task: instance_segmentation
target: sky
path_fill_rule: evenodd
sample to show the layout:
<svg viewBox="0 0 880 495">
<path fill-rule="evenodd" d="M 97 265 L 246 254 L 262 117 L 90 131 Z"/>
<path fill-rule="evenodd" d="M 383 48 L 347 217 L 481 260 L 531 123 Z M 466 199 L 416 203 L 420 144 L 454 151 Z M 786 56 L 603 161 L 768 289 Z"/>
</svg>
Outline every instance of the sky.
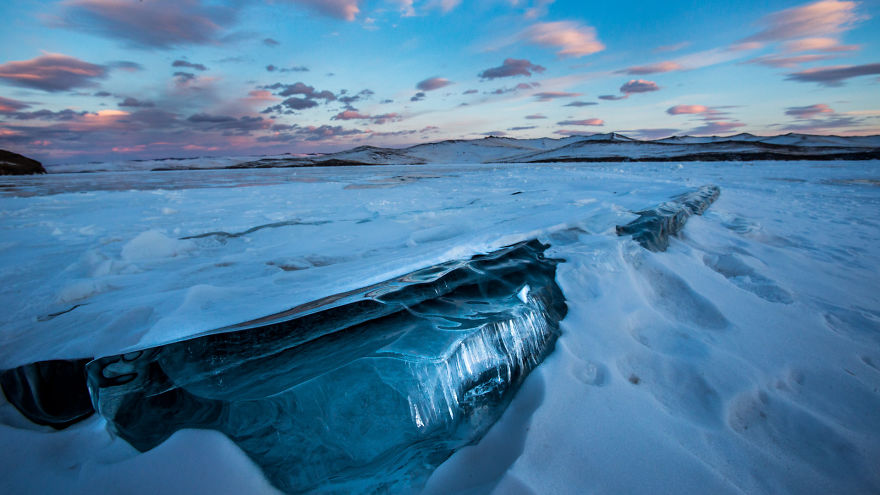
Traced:
<svg viewBox="0 0 880 495">
<path fill-rule="evenodd" d="M 328 152 L 364 145 L 400 147 L 421 142 L 499 136 L 528 138 L 616 132 L 645 140 L 677 135 L 783 134 L 790 132 L 849 135 L 880 134 L 880 0 L 799 2 L 795 1 L 717 0 L 598 2 L 579 0 L 2 0 L 0 47 L 0 147 L 55 164 L 152 158 Z"/>
</svg>

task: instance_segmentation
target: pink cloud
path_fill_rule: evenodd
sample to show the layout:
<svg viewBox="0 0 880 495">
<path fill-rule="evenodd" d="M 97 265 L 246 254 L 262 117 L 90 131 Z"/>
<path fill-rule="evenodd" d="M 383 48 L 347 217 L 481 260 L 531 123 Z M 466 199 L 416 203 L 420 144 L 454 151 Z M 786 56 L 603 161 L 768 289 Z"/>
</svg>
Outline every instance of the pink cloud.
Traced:
<svg viewBox="0 0 880 495">
<path fill-rule="evenodd" d="M 701 114 L 705 113 L 710 110 L 708 107 L 701 105 L 677 105 L 667 109 L 667 113 L 671 115 L 690 114 Z"/>
<path fill-rule="evenodd" d="M 643 75 L 655 73 L 662 73 L 682 70 L 685 68 L 680 64 L 673 61 L 665 61 L 657 63 L 643 66 L 636 66 L 617 71 L 617 73 L 632 75 Z"/>
<path fill-rule="evenodd" d="M 16 100 L 0 97 L 0 113 L 11 113 L 23 109 L 30 107 L 27 103 Z"/>
<path fill-rule="evenodd" d="M 58 22 L 61 26 L 74 28 L 89 32 L 96 32 L 109 37 L 125 40 L 133 45 L 144 47 L 166 48 L 187 44 L 203 44 L 216 42 L 225 27 L 231 24 L 234 19 L 235 11 L 231 9 L 205 5 L 199 0 L 156 0 L 142 1 L 120 0 L 68 0 L 62 3 L 64 7 L 63 16 Z"/>
<path fill-rule="evenodd" d="M 810 119 L 820 115 L 821 114 L 833 114 L 835 111 L 826 104 L 816 104 L 812 105 L 799 107 L 788 107 L 785 114 L 799 118 Z"/>
<path fill-rule="evenodd" d="M 703 121 L 702 125 L 690 131 L 693 134 L 699 135 L 724 133 L 736 128 L 745 126 L 745 124 L 737 121 L 723 121 L 722 119 L 726 117 L 727 113 L 716 107 L 710 107 L 702 105 L 677 105 L 667 109 L 666 112 L 671 115 L 699 115 L 699 118 Z"/>
<path fill-rule="evenodd" d="M 396 122 L 402 120 L 403 117 L 397 113 L 390 113 L 378 115 L 373 115 L 363 114 L 355 110 L 346 110 L 332 117 L 332 120 L 366 120 L 370 121 L 374 124 L 381 125 L 390 122 Z"/>
<path fill-rule="evenodd" d="M 348 21 L 354 21 L 360 10 L 359 6 L 360 0 L 287 0 L 294 3 L 303 5 L 322 14 Z"/>
<path fill-rule="evenodd" d="M 539 45 L 559 48 L 557 54 L 561 57 L 580 57 L 598 52 L 605 49 L 605 45 L 597 39 L 595 29 L 589 26 L 584 26 L 572 21 L 561 21 L 557 22 L 536 23 L 521 34 L 521 38 Z"/>
<path fill-rule="evenodd" d="M 765 17 L 761 22 L 766 26 L 764 30 L 748 38 L 747 41 L 776 41 L 833 34 L 847 30 L 863 17 L 856 12 L 857 1 L 822 0 L 813 3 L 776 12 Z"/>
<path fill-rule="evenodd" d="M 835 38 L 823 37 L 816 37 L 812 38 L 807 38 L 785 42 L 783 45 L 784 51 L 792 53 L 807 51 L 816 51 L 837 52 L 858 50 L 860 46 L 854 45 L 841 45 L 839 41 Z"/>
<path fill-rule="evenodd" d="M 836 58 L 836 55 L 820 54 L 803 54 L 805 55 L 785 56 L 780 56 L 770 55 L 759 57 L 746 61 L 745 63 L 762 65 L 777 68 L 785 68 L 794 67 L 804 63 L 814 62 Z"/>
<path fill-rule="evenodd" d="M 601 119 L 595 118 L 579 120 L 569 120 L 557 122 L 557 125 L 563 126 L 567 125 L 582 126 L 603 126 L 605 122 Z"/>
<path fill-rule="evenodd" d="M 89 63 L 73 57 L 61 54 L 47 53 L 34 59 L 23 61 L 14 61 L 0 64 L 0 78 L 10 84 L 52 92 L 69 90 L 75 88 L 97 86 L 96 80 L 106 77 L 108 71 L 106 66 Z"/>
</svg>

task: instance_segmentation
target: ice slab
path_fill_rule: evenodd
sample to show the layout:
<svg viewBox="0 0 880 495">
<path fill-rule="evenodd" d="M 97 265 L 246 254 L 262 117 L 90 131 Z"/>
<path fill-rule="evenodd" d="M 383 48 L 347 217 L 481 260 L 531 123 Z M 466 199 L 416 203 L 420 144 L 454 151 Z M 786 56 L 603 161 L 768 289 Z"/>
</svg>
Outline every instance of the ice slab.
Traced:
<svg viewBox="0 0 880 495">
<path fill-rule="evenodd" d="M 684 226 L 691 215 L 700 215 L 720 196 L 720 187 L 713 185 L 705 185 L 696 190 L 682 194 L 653 208 L 637 212 L 639 218 L 625 225 L 616 227 L 617 235 L 632 235 L 635 240 L 646 249 L 653 251 L 664 251 L 668 248 L 670 235 L 676 235 Z"/>
<path fill-rule="evenodd" d="M 478 440 L 501 415 L 522 380 L 552 350 L 566 306 L 555 279 L 557 261 L 543 257 L 547 245 L 532 240 L 491 253 L 427 268 L 381 284 L 307 304 L 279 314 L 174 343 L 98 359 L 87 365 L 89 387 L 98 412 L 107 420 L 109 428 L 140 451 L 152 450 L 178 430 L 189 428 L 217 430 L 227 435 L 260 467 L 275 486 L 288 493 L 308 490 L 365 492 L 406 490 L 419 486 L 433 469 L 459 448 Z"/>
</svg>

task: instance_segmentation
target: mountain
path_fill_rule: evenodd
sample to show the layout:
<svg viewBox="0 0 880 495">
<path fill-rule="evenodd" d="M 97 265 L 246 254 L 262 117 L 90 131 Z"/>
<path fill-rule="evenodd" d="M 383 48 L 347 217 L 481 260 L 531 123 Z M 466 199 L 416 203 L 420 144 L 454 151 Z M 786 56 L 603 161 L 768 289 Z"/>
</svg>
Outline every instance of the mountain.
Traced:
<svg viewBox="0 0 880 495">
<path fill-rule="evenodd" d="M 371 146 L 361 146 L 336 153 L 300 155 L 291 154 L 259 157 L 225 157 L 148 160 L 133 160 L 96 164 L 53 166 L 52 172 L 78 172 L 102 170 L 159 170 L 333 166 L 386 165 L 421 165 L 435 163 L 518 163 L 640 161 L 746 161 L 777 160 L 861 160 L 880 159 L 880 136 L 829 136 L 792 133 L 772 136 L 761 136 L 745 133 L 728 136 L 676 136 L 655 140 L 639 140 L 615 132 L 559 138 L 518 139 L 494 136 L 471 140 L 451 140 L 413 145 L 405 148 L 386 148 Z"/>
</svg>

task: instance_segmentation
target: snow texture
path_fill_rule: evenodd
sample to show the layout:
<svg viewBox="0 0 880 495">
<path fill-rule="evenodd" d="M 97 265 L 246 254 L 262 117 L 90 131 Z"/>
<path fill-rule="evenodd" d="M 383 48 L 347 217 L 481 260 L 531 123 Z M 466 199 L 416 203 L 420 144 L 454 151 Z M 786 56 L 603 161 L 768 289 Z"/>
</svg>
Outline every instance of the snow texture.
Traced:
<svg viewBox="0 0 880 495">
<path fill-rule="evenodd" d="M 878 493 L 880 484 L 880 308 L 876 269 L 880 264 L 880 176 L 876 161 L 768 162 L 753 163 L 432 164 L 418 167 L 396 166 L 113 173 L 21 177 L 5 180 L 0 199 L 0 305 L 0 370 L 40 360 L 108 355 L 176 340 L 287 309 L 301 303 L 361 287 L 448 260 L 463 259 L 533 237 L 551 245 L 548 256 L 563 259 L 555 275 L 570 307 L 554 352 L 530 374 L 504 414 L 479 443 L 459 450 L 431 475 L 425 493 Z M 108 431 L 98 415 L 60 432 L 30 424 L 5 402 L 0 405 L 0 493 L 105 492 L 270 493 L 274 491 L 251 460 L 222 433 L 182 429 L 154 449 L 142 454 Z M 665 252 L 652 253 L 614 231 L 642 211 L 703 184 L 717 184 L 724 192 L 702 216 L 693 216 Z"/>
</svg>

